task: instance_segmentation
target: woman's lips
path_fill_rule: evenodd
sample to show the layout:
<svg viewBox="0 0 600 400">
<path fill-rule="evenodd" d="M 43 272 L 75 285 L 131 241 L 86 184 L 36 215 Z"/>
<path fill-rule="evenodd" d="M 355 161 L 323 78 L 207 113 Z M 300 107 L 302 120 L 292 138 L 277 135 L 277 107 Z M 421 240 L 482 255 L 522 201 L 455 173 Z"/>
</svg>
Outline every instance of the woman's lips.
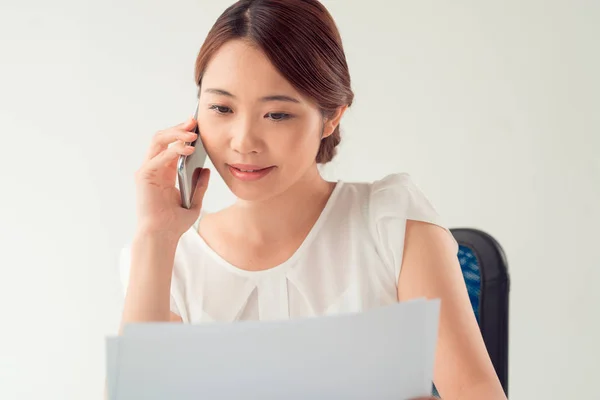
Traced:
<svg viewBox="0 0 600 400">
<path fill-rule="evenodd" d="M 243 181 L 253 181 L 258 180 L 269 174 L 276 166 L 264 167 L 255 165 L 243 164 L 233 164 L 228 166 L 230 172 L 234 177 Z"/>
</svg>

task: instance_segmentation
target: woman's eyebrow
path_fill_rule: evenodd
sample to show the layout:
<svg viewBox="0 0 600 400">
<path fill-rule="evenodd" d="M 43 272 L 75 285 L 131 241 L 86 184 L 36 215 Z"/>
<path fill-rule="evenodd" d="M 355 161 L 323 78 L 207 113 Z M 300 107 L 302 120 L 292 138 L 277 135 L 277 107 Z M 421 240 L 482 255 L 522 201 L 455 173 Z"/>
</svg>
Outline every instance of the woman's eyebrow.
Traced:
<svg viewBox="0 0 600 400">
<path fill-rule="evenodd" d="M 296 103 L 302 103 L 298 99 L 285 95 L 270 95 L 261 98 L 260 101 L 264 102 L 279 101 L 289 102 Z M 227 91 L 222 89 L 212 88 L 208 88 L 203 91 L 206 93 L 211 93 L 225 96 L 236 99 L 235 95 L 234 95 Z"/>
</svg>

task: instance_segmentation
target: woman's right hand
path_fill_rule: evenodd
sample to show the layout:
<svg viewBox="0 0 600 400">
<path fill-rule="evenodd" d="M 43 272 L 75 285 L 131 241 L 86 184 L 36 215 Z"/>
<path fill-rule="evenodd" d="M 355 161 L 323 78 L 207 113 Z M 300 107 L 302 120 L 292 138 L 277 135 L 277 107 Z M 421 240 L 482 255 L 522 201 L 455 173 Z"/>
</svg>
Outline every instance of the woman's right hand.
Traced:
<svg viewBox="0 0 600 400">
<path fill-rule="evenodd" d="M 210 171 L 206 168 L 201 171 L 191 208 L 187 209 L 182 206 L 180 193 L 175 184 L 177 173 L 177 163 L 180 155 L 190 155 L 195 151 L 195 147 L 186 146 L 186 142 L 193 142 L 198 136 L 193 131 L 198 121 L 190 117 L 186 122 L 156 133 L 153 138 L 144 162 L 135 175 L 137 204 L 138 228 L 145 232 L 156 232 L 168 234 L 178 238 L 192 226 L 199 216 L 202 205 L 202 201 L 208 185 Z"/>
</svg>

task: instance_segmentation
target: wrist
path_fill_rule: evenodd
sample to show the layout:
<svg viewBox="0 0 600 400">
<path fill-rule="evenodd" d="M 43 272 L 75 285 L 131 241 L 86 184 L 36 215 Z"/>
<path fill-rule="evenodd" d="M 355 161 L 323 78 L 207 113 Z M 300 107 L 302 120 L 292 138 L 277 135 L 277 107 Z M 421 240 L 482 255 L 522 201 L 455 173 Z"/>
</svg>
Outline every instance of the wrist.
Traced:
<svg viewBox="0 0 600 400">
<path fill-rule="evenodd" d="M 163 245 L 167 246 L 176 247 L 176 246 L 181 236 L 182 235 L 175 232 L 167 230 L 157 229 L 149 227 L 143 225 L 139 225 L 136 229 L 134 236 L 134 240 L 139 241 L 150 241 L 158 245 Z"/>
<path fill-rule="evenodd" d="M 134 236 L 131 248 L 132 259 L 131 264 L 130 274 L 145 276 L 154 276 L 157 272 L 163 278 L 170 276 L 172 272 L 174 259 L 178 243 L 178 236 L 170 232 L 160 231 L 156 231 L 138 230 Z"/>
</svg>

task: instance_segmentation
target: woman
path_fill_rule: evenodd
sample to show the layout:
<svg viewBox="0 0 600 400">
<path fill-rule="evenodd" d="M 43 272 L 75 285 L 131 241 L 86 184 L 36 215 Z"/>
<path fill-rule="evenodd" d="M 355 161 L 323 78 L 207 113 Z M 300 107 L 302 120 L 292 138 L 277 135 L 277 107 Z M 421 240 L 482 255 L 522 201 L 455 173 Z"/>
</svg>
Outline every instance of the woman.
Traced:
<svg viewBox="0 0 600 400">
<path fill-rule="evenodd" d="M 190 322 L 281 319 L 359 311 L 417 297 L 440 298 L 442 305 L 434 384 L 446 399 L 505 399 L 473 316 L 456 256 L 458 247 L 429 202 L 407 174 L 394 174 L 372 183 L 328 182 L 321 177 L 316 165 L 330 162 L 340 141 L 340 120 L 354 99 L 340 35 L 330 14 L 317 0 L 241 0 L 227 9 L 215 23 L 198 55 L 195 72 L 199 98 L 198 120 L 191 119 L 155 134 L 146 159 L 136 175 L 138 226 L 132 245 L 123 254 L 123 273 L 128 285 L 122 323 L 149 321 Z M 209 181 L 209 170 L 202 170 L 192 209 L 182 209 L 178 189 L 174 187 L 177 157 L 195 151 L 184 144 L 194 140 L 196 123 L 214 167 L 238 199 L 235 204 L 219 212 L 200 215 L 203 197 Z"/>
</svg>

